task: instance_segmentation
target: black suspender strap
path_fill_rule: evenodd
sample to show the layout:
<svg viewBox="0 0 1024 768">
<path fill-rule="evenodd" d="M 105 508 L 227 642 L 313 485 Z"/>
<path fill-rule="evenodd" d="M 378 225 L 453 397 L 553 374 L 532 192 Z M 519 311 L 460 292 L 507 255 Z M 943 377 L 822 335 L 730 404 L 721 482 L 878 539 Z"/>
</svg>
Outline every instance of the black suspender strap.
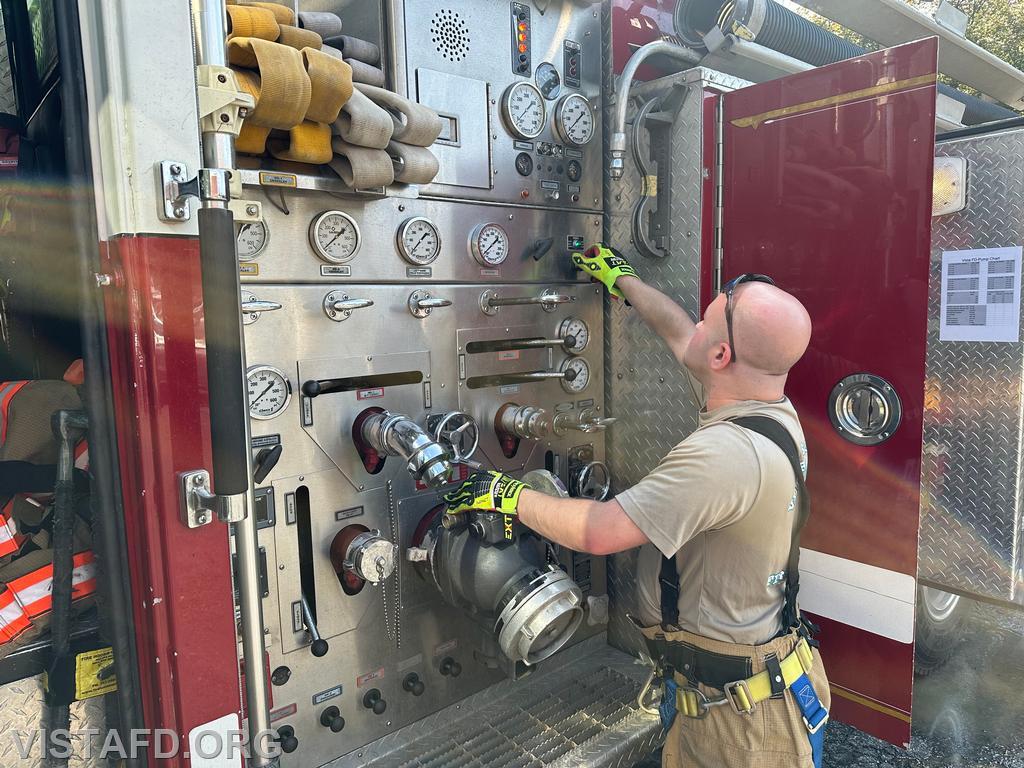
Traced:
<svg viewBox="0 0 1024 768">
<path fill-rule="evenodd" d="M 798 501 L 798 513 L 792 530 L 791 545 L 787 566 L 783 615 L 783 632 L 799 627 L 800 621 L 797 605 L 797 596 L 799 588 L 799 550 L 800 536 L 810 514 L 810 501 L 806 486 L 799 449 L 788 430 L 778 420 L 763 416 L 737 417 L 729 421 L 764 436 L 775 444 L 785 455 L 791 464 L 796 482 Z M 661 625 L 664 630 L 669 631 L 678 626 L 679 613 L 678 604 L 680 585 L 676 558 L 662 557 L 659 579 L 661 590 L 660 600 L 662 620 Z"/>
</svg>

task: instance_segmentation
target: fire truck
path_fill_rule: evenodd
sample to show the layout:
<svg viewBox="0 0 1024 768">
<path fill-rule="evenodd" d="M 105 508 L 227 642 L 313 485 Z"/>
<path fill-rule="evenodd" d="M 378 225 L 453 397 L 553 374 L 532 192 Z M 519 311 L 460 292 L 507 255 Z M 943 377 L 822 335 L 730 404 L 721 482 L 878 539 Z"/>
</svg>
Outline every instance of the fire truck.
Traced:
<svg viewBox="0 0 1024 768">
<path fill-rule="evenodd" d="M 1023 74 L 965 38 L 965 18 L 944 2 L 929 16 L 896 0 L 809 0 L 801 4 L 879 44 L 868 52 L 771 0 L 397 0 L 1 2 L 7 55 L 0 72 L 0 232 L 2 356 L 0 463 L 10 467 L 0 533 L 0 763 L 98 765 L 113 754 L 129 766 L 633 766 L 663 739 L 643 643 L 628 615 L 636 590 L 636 552 L 593 557 L 522 532 L 509 541 L 497 515 L 448 519 L 441 496 L 478 467 L 510 473 L 551 494 L 603 499 L 639 481 L 698 421 L 679 365 L 628 306 L 610 299 L 573 266 L 568 254 L 602 240 L 624 252 L 644 278 L 699 316 L 729 275 L 766 272 L 809 308 L 815 333 L 787 388 L 807 432 L 813 514 L 802 540 L 800 607 L 818 625 L 832 690 L 832 717 L 898 745 L 909 743 L 915 661 L 924 674 L 948 657 L 974 598 L 1020 608 L 1024 573 L 1020 470 L 1024 350 L 1020 329 Z"/>
</svg>

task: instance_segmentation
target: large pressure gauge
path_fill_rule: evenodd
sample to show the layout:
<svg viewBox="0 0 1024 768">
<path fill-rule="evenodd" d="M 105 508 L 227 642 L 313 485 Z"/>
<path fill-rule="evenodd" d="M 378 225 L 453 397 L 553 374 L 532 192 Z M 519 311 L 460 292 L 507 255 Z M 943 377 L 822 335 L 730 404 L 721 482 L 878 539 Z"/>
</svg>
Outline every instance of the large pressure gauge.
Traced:
<svg viewBox="0 0 1024 768">
<path fill-rule="evenodd" d="M 319 258 L 332 263 L 343 263 L 349 261 L 354 257 L 360 246 L 360 234 L 358 226 L 352 217 L 341 211 L 326 211 L 315 217 L 310 226 L 309 235 L 310 243 Z"/>
<path fill-rule="evenodd" d="M 565 143 L 577 146 L 585 145 L 593 138 L 595 131 L 595 118 L 593 109 L 587 99 L 581 95 L 576 93 L 563 97 L 556 107 L 554 121 L 556 133 Z"/>
<path fill-rule="evenodd" d="M 269 240 L 269 230 L 264 222 L 244 223 L 239 228 L 236 238 L 236 248 L 237 256 L 240 261 L 248 261 L 257 258 L 267 247 Z"/>
<path fill-rule="evenodd" d="M 494 223 L 484 223 L 476 227 L 470 235 L 470 247 L 471 253 L 475 260 L 483 266 L 488 267 L 497 266 L 504 262 L 509 253 L 509 244 L 508 235 L 502 227 Z"/>
<path fill-rule="evenodd" d="M 590 331 L 588 326 L 584 321 L 577 318 L 569 317 L 562 321 L 559 327 L 558 334 L 563 340 L 572 339 L 572 343 L 566 343 L 564 347 L 569 354 L 577 355 L 583 352 L 589 344 Z"/>
<path fill-rule="evenodd" d="M 543 96 L 536 86 L 529 82 L 521 81 L 513 84 L 507 88 L 502 97 L 501 107 L 502 115 L 510 132 L 515 136 L 522 139 L 534 139 L 543 131 L 546 117 L 546 109 Z"/>
<path fill-rule="evenodd" d="M 589 365 L 583 358 L 575 357 L 565 359 L 560 368 L 560 372 L 565 375 L 561 382 L 565 391 L 571 394 L 576 394 L 581 392 L 586 389 L 589 384 L 591 374 Z"/>
<path fill-rule="evenodd" d="M 405 260 L 411 264 L 420 266 L 429 264 L 436 260 L 440 252 L 440 236 L 434 224 L 424 217 L 414 217 L 407 220 L 400 226 L 397 236 L 397 245 L 400 253 Z"/>
<path fill-rule="evenodd" d="M 277 368 L 267 365 L 257 365 L 249 368 L 247 372 L 247 385 L 250 416 L 255 419 L 266 420 L 278 416 L 288 405 L 291 395 L 291 385 L 286 375 Z"/>
</svg>

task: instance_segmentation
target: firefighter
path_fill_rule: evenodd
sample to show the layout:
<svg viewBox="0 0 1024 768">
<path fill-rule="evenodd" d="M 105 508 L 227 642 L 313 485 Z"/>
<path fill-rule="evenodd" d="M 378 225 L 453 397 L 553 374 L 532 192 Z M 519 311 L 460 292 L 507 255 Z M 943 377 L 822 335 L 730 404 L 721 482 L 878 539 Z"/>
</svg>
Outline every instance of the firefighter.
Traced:
<svg viewBox="0 0 1024 768">
<path fill-rule="evenodd" d="M 642 282 L 624 257 L 600 244 L 571 258 L 618 299 L 626 300 L 663 340 L 685 371 L 700 410 L 699 428 L 674 448 L 651 474 L 612 500 L 559 499 L 533 491 L 516 479 L 496 472 L 477 473 L 445 498 L 452 513 L 486 509 L 517 516 L 520 523 L 571 549 L 602 555 L 639 547 L 638 598 L 631 617 L 640 628 L 663 681 L 661 713 L 667 733 L 662 766 L 793 768 L 818 767 L 830 699 L 827 679 L 809 626 L 797 608 L 799 532 L 810 509 L 805 485 L 806 447 L 798 416 L 784 392 L 788 371 L 802 356 L 810 340 L 811 322 L 802 304 L 764 275 L 744 274 L 728 282 L 697 325 L 671 298 Z"/>
</svg>

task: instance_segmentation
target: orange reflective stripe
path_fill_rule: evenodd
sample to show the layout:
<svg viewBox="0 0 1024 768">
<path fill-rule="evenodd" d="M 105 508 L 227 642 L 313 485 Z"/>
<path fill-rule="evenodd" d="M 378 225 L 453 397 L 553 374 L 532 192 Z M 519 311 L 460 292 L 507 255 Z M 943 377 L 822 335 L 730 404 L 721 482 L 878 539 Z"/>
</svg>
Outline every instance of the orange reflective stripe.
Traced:
<svg viewBox="0 0 1024 768">
<path fill-rule="evenodd" d="M 27 615 L 34 619 L 52 610 L 52 587 L 53 565 L 49 564 L 10 582 L 7 586 L 15 595 L 19 604 Z M 95 563 L 91 551 L 86 551 L 74 556 L 73 560 L 72 589 L 72 601 L 79 600 L 95 592 L 96 588 Z"/>
<path fill-rule="evenodd" d="M 2 425 L 0 425 L 0 446 L 6 441 L 8 426 L 8 414 L 11 401 L 16 394 L 30 382 L 28 381 L 19 381 L 17 382 L 5 382 L 0 385 L 0 421 L 2 421 Z"/>
<path fill-rule="evenodd" d="M 75 458 L 74 465 L 77 469 L 86 470 L 88 469 L 89 463 L 88 444 L 86 440 L 82 440 L 74 447 L 74 456 Z"/>
<path fill-rule="evenodd" d="M 16 599 L 14 592 L 9 589 L 0 594 L 0 644 L 10 642 L 19 636 L 31 626 L 31 622 Z"/>
<path fill-rule="evenodd" d="M 19 545 L 16 539 L 18 535 L 17 528 L 12 516 L 14 503 L 13 497 L 0 511 L 0 557 L 6 556 L 18 551 Z"/>
</svg>

